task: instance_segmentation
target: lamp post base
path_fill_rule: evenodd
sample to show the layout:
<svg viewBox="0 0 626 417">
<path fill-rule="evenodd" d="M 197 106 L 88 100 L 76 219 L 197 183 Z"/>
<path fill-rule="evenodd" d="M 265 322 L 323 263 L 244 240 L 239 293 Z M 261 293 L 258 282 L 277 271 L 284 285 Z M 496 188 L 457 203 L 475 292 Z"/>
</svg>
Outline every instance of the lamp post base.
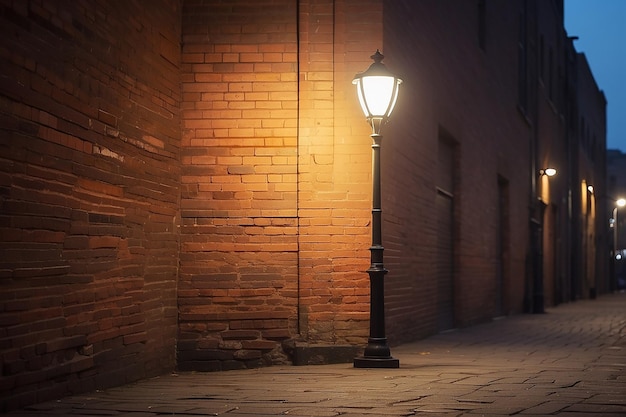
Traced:
<svg viewBox="0 0 626 417">
<path fill-rule="evenodd" d="M 366 347 L 363 355 L 355 358 L 353 362 L 355 368 L 399 368 L 399 360 L 392 357 L 388 346 L 386 338 L 372 338 L 370 337 L 368 341 L 368 346 Z"/>
<path fill-rule="evenodd" d="M 377 358 L 367 357 L 363 356 L 354 358 L 354 368 L 399 368 L 399 360 L 391 357 L 387 358 Z"/>
</svg>

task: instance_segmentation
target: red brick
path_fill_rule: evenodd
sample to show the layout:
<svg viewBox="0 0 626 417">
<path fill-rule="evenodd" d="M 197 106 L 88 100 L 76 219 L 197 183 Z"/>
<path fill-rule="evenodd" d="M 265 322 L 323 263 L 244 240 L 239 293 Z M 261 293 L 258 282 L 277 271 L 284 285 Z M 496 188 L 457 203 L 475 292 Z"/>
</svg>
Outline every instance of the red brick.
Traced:
<svg viewBox="0 0 626 417">
<path fill-rule="evenodd" d="M 491 318 L 493 309 L 496 178 L 505 178 L 511 190 L 509 242 L 528 241 L 528 125 L 516 105 L 518 31 L 516 7 L 493 7 L 500 15 L 487 51 L 477 45 L 471 4 L 440 5 L 433 2 L 331 1 L 207 1 L 193 3 L 159 0 L 151 9 L 132 3 L 114 6 L 105 2 L 88 11 L 61 3 L 8 6 L 2 21 L 13 35 L 0 53 L 7 70 L 0 115 L 10 147 L 1 148 L 0 182 L 4 195 L 2 233 L 4 255 L 0 275 L 12 284 L 1 321 L 26 361 L 7 351 L 9 372 L 19 373 L 25 392 L 65 392 L 77 388 L 74 376 L 84 370 L 85 387 L 94 387 L 171 370 L 178 322 L 180 360 L 234 358 L 251 364 L 286 338 L 303 337 L 314 343 L 354 344 L 367 339 L 369 282 L 367 274 L 371 219 L 371 155 L 369 129 L 354 99 L 352 76 L 368 67 L 373 50 L 383 47 L 387 65 L 405 77 L 398 106 L 383 142 L 384 238 L 388 253 L 388 334 L 397 343 L 437 331 L 435 250 L 437 242 L 438 147 L 447 140 L 457 144 L 459 190 L 455 190 L 455 272 L 457 323 L 466 325 Z M 566 166 L 561 105 L 541 81 L 535 95 L 542 122 L 536 126 L 542 164 L 554 161 Z M 605 237 L 602 202 L 587 211 L 587 190 L 577 179 L 571 199 L 576 223 L 587 222 L 583 236 L 596 236 L 600 252 Z M 505 299 L 508 311 L 520 311 L 525 283 L 525 252 L 507 249 Z M 564 40 L 557 16 L 539 3 L 537 27 L 551 46 Z M 586 182 L 605 183 L 588 144 L 583 144 L 577 159 Z M 597 96 L 580 100 L 580 113 L 600 127 L 604 116 Z M 541 179 L 539 189 L 544 201 L 566 201 L 565 185 Z M 571 270 L 588 278 L 583 286 L 598 281 L 603 269 L 589 266 Z M 69 49 L 74 58 L 69 79 L 65 60 L 40 51 Z M 556 269 L 546 263 L 547 297 L 556 295 Z M 565 210 L 551 203 L 545 225 L 553 227 Z M 46 355 L 37 340 L 49 340 L 59 355 Z M 544 255 L 554 259 L 556 245 L 548 244 Z M 588 260 L 593 253 L 579 250 L 574 258 Z M 581 82 L 594 81 L 582 65 Z M 419 54 L 405 54 L 407 41 Z M 25 371 L 50 366 L 50 373 Z M 559 48 L 560 61 L 572 51 Z M 423 318 L 407 325 L 407 315 Z M 460 23 L 449 29 L 450 18 Z"/>
<path fill-rule="evenodd" d="M 242 343 L 242 348 L 244 349 L 267 350 L 271 350 L 277 347 L 279 345 L 275 341 L 263 340 L 251 340 L 245 341 L 245 339 Z"/>
<path fill-rule="evenodd" d="M 5 214 L 11 216 L 12 232 L 2 236 L 14 240 L 15 256 L 2 257 L 2 269 L 14 272 L 16 300 L 26 307 L 16 318 L 6 313 L 0 320 L 7 323 L 15 318 L 13 342 L 28 351 L 30 367 L 50 366 L 50 370 L 35 380 L 21 378 L 20 392 L 37 392 L 39 400 L 51 399 L 46 393 L 69 392 L 71 376 L 92 368 L 93 372 L 84 375 L 84 387 L 97 387 L 97 372 L 126 368 L 115 357 L 131 357 L 142 370 L 135 378 L 172 370 L 175 362 L 168 343 L 176 333 L 175 321 L 164 318 L 176 306 L 174 275 L 148 272 L 168 267 L 177 256 L 176 233 L 173 220 L 177 211 L 178 153 L 180 138 L 178 111 L 180 101 L 177 40 L 181 30 L 179 4 L 164 0 L 153 9 L 139 10 L 139 5 L 99 5 L 96 12 L 108 18 L 95 23 L 90 11 L 59 3 L 48 13 L 33 8 L 40 18 L 22 26 L 4 16 L 2 24 L 16 33 L 15 39 L 7 39 L 5 51 L 22 51 L 19 62 L 2 55 L 3 61 L 12 62 L 6 70 L 31 88 L 8 84 L 5 99 L 18 123 L 13 124 L 7 138 L 19 135 L 19 143 L 31 143 L 8 148 L 3 157 L 15 161 L 11 167 L 0 167 L 2 178 L 8 179 L 15 200 L 7 200 Z M 72 70 L 76 76 L 68 80 L 66 63 L 57 55 L 37 53 L 43 50 L 62 50 L 70 48 L 77 64 Z M 73 358 L 65 354 L 82 346 L 89 340 L 94 341 L 93 354 L 103 359 Z M 46 350 L 60 353 L 53 364 L 43 351 L 27 350 L 32 338 L 48 341 Z M 156 332 L 162 336 L 151 339 L 151 346 L 126 352 L 116 340 L 127 331 L 126 342 L 139 346 Z M 48 31 L 61 15 L 71 20 L 63 36 Z M 127 33 L 127 43 L 104 41 L 112 47 L 104 50 L 102 37 L 112 33 Z M 98 330 L 97 319 L 115 314 L 119 322 L 103 332 Z M 108 276 L 119 278 L 131 273 L 135 279 L 106 282 Z M 58 294 L 43 296 L 36 289 L 45 287 Z M 17 3 L 8 8 L 20 14 L 21 6 Z M 108 355 L 99 355 L 104 345 L 110 346 Z M 30 46 L 12 44 L 26 38 Z M 138 56 L 131 51 L 129 44 L 142 51 Z M 52 306 L 61 304 L 60 297 L 65 307 L 60 311 Z M 121 236 L 133 236 L 132 245 Z M 158 298 L 158 305 L 146 302 Z M 95 294 L 102 303 L 94 304 Z M 136 31 L 137 24 L 147 31 Z M 132 326 L 141 323 L 139 331 Z M 28 327 L 29 333 L 18 333 Z"/>
</svg>

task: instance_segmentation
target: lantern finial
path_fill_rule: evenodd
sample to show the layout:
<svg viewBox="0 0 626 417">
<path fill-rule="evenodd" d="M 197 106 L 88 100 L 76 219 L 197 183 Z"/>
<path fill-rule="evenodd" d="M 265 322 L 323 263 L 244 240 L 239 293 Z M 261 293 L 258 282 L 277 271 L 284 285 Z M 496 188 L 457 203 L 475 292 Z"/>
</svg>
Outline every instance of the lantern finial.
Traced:
<svg viewBox="0 0 626 417">
<path fill-rule="evenodd" d="M 384 54 L 383 56 L 377 48 L 376 53 L 369 57 L 376 62 L 375 63 L 379 64 L 384 58 Z"/>
</svg>

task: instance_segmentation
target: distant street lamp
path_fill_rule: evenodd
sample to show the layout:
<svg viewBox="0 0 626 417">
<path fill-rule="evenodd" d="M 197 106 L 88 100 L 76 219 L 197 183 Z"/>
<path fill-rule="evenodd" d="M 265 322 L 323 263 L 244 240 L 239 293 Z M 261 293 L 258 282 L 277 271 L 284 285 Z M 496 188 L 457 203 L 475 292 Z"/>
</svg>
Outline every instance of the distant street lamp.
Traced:
<svg viewBox="0 0 626 417">
<path fill-rule="evenodd" d="M 370 332 L 367 345 L 362 356 L 354 358 L 354 368 L 399 368 L 399 360 L 392 358 L 385 333 L 384 290 L 384 276 L 388 271 L 384 268 L 381 223 L 382 218 L 381 199 L 380 152 L 382 137 L 380 133 L 381 127 L 393 111 L 398 95 L 399 86 L 402 81 L 387 70 L 382 61 L 384 57 L 378 50 L 370 57 L 375 61 L 366 71 L 355 76 L 352 83 L 356 85 L 359 102 L 366 117 L 372 128 L 371 137 L 373 141 L 372 148 L 373 159 L 372 168 L 373 196 L 372 201 L 372 244 L 370 248 L 371 264 L 367 271 L 370 279 Z"/>
<path fill-rule="evenodd" d="M 541 169 L 539 172 L 540 176 L 547 175 L 545 176 L 551 177 L 557 174 L 557 170 L 553 168 L 548 168 L 544 169 Z"/>
<path fill-rule="evenodd" d="M 544 313 L 544 299 L 543 254 L 543 237 L 544 215 L 547 205 L 540 197 L 536 200 L 535 215 L 531 220 L 531 243 L 533 247 L 533 288 L 532 307 L 531 312 L 537 314 Z M 545 177 L 549 178 L 555 176 L 557 172 L 556 168 L 549 167 L 544 169 L 539 169 L 539 178 Z"/>
<path fill-rule="evenodd" d="M 626 199 L 622 198 L 616 200 L 615 205 L 612 212 L 612 217 L 610 225 L 613 229 L 613 247 L 611 259 L 611 265 L 613 272 L 613 277 L 615 288 L 619 287 L 618 286 L 617 277 L 617 268 L 616 263 L 618 260 L 622 260 L 622 253 L 619 249 L 618 244 L 619 231 L 618 214 L 618 209 L 626 206 Z"/>
</svg>

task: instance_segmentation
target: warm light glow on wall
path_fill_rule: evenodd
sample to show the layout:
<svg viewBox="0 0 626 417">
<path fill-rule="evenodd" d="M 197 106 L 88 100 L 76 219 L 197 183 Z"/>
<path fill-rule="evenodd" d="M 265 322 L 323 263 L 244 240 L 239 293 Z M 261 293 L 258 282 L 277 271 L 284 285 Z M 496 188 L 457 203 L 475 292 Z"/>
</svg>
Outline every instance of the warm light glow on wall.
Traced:
<svg viewBox="0 0 626 417">
<path fill-rule="evenodd" d="M 594 189 L 593 185 L 587 185 L 588 197 L 590 204 L 590 215 L 592 219 L 594 219 L 596 215 L 596 197 L 594 193 Z"/>
<path fill-rule="evenodd" d="M 581 184 L 581 210 L 583 215 L 587 215 L 588 205 L 588 200 L 587 185 L 586 180 L 583 180 Z"/>
<path fill-rule="evenodd" d="M 550 177 L 557 175 L 557 170 L 554 168 L 547 168 L 539 170 L 539 174 L 540 200 L 547 204 L 551 203 L 550 202 Z"/>
</svg>

